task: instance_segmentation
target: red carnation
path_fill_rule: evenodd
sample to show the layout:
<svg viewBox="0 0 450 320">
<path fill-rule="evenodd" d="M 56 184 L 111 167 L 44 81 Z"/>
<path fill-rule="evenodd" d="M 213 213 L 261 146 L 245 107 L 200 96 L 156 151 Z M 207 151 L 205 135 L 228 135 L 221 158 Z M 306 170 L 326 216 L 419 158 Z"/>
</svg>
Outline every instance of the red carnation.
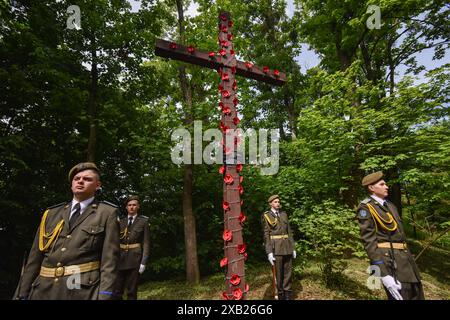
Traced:
<svg viewBox="0 0 450 320">
<path fill-rule="evenodd" d="M 232 27 L 233 25 L 233 21 L 230 20 L 228 23 L 228 27 Z"/>
<path fill-rule="evenodd" d="M 234 180 L 232 176 L 230 174 L 226 174 L 224 178 L 224 182 L 229 185 L 231 185 L 232 184 Z"/>
<path fill-rule="evenodd" d="M 233 82 L 232 88 L 233 90 L 237 90 L 237 82 L 235 79 Z"/>
<path fill-rule="evenodd" d="M 219 173 L 222 174 L 225 172 L 225 167 L 223 166 L 222 165 L 219 169 Z"/>
<path fill-rule="evenodd" d="M 228 47 L 229 44 L 227 40 L 222 40 L 221 42 L 221 46 L 224 47 Z"/>
<path fill-rule="evenodd" d="M 280 71 L 276 69 L 274 70 L 274 74 L 277 78 L 280 74 Z"/>
<path fill-rule="evenodd" d="M 227 292 L 224 291 L 222 294 L 222 298 L 225 300 L 229 300 L 229 298 Z"/>
<path fill-rule="evenodd" d="M 222 21 L 226 21 L 227 19 L 226 15 L 224 14 L 222 14 L 220 18 L 221 18 Z"/>
<path fill-rule="evenodd" d="M 220 262 L 220 267 L 223 267 L 227 265 L 228 264 L 228 260 L 227 257 L 224 257 Z"/>
<path fill-rule="evenodd" d="M 236 125 L 238 125 L 240 123 L 240 119 L 238 117 L 234 117 L 233 119 L 233 123 Z"/>
<path fill-rule="evenodd" d="M 233 35 L 231 34 L 227 34 L 227 39 L 231 41 L 232 39 L 233 41 Z"/>
<path fill-rule="evenodd" d="M 234 75 L 236 72 L 236 67 L 234 66 L 232 68 L 231 66 L 231 71 Z"/>
<path fill-rule="evenodd" d="M 253 63 L 248 61 L 244 63 L 246 64 L 245 65 L 247 69 L 252 69 L 253 65 Z"/>
<path fill-rule="evenodd" d="M 240 277 L 236 274 L 233 274 L 230 279 L 230 283 L 235 286 L 239 285 L 241 281 Z"/>
<path fill-rule="evenodd" d="M 169 48 L 172 49 L 176 49 L 177 48 L 177 44 L 173 42 L 172 41 L 169 45 Z"/>
<path fill-rule="evenodd" d="M 242 195 L 244 193 L 244 189 L 241 184 L 240 186 L 239 184 L 238 189 L 240 194 Z"/>
<path fill-rule="evenodd" d="M 235 97 L 233 100 L 233 103 L 235 107 L 239 102 L 239 100 Z"/>
<path fill-rule="evenodd" d="M 221 30 L 223 33 L 227 33 L 228 31 L 228 30 L 227 26 L 222 26 Z"/>
<path fill-rule="evenodd" d="M 221 56 L 225 56 L 226 54 L 226 50 L 225 49 L 221 49 L 220 48 L 219 53 Z"/>
<path fill-rule="evenodd" d="M 225 99 L 226 98 L 230 97 L 230 92 L 228 90 L 224 90 L 222 91 L 222 95 Z"/>
<path fill-rule="evenodd" d="M 241 164 L 237 164 L 236 166 L 236 170 L 239 172 L 241 172 L 243 168 L 243 165 Z"/>
<path fill-rule="evenodd" d="M 269 71 L 269 67 L 268 66 L 264 66 L 263 68 L 263 72 L 266 73 L 270 72 Z"/>
<path fill-rule="evenodd" d="M 195 48 L 192 46 L 188 46 L 187 49 L 188 52 L 192 54 L 193 52 L 194 54 Z"/>
<path fill-rule="evenodd" d="M 218 91 L 220 91 L 220 92 L 224 89 L 222 85 L 220 83 L 218 86 Z M 220 103 L 219 104 L 220 106 Z"/>
<path fill-rule="evenodd" d="M 238 252 L 241 254 L 245 253 L 246 249 L 246 245 L 245 244 L 242 244 L 238 245 Z"/>
<path fill-rule="evenodd" d="M 211 51 L 208 53 L 208 55 L 210 58 L 214 58 L 215 54 L 215 52 Z"/>
<path fill-rule="evenodd" d="M 242 211 L 239 216 L 239 220 L 242 225 L 246 220 L 246 217 Z"/>
<path fill-rule="evenodd" d="M 222 107 L 222 110 L 223 114 L 228 115 L 231 113 L 231 110 L 229 106 L 226 106 Z"/>
<path fill-rule="evenodd" d="M 242 177 L 241 175 L 239 180 L 241 184 L 242 183 L 244 179 L 243 175 Z"/>
<path fill-rule="evenodd" d="M 229 230 L 225 230 L 223 233 L 223 240 L 226 241 L 231 241 L 232 239 L 232 232 Z"/>
<path fill-rule="evenodd" d="M 244 261 L 247 261 L 248 257 L 248 253 L 246 251 L 243 255 L 244 257 Z"/>
<path fill-rule="evenodd" d="M 223 202 L 223 209 L 226 211 L 230 210 L 230 207 L 228 202 L 224 201 Z"/>
<path fill-rule="evenodd" d="M 245 287 L 245 292 L 248 292 L 249 290 L 249 286 L 246 282 Z"/>
<path fill-rule="evenodd" d="M 228 81 L 229 80 L 229 76 L 228 73 L 222 73 L 222 78 L 221 76 L 222 81 Z"/>
<path fill-rule="evenodd" d="M 231 56 L 232 55 L 236 54 L 235 53 L 235 52 L 232 48 L 230 51 Z"/>
<path fill-rule="evenodd" d="M 235 300 L 239 300 L 241 299 L 243 294 L 241 289 L 240 288 L 236 288 L 238 289 L 233 290 L 233 296 Z"/>
</svg>

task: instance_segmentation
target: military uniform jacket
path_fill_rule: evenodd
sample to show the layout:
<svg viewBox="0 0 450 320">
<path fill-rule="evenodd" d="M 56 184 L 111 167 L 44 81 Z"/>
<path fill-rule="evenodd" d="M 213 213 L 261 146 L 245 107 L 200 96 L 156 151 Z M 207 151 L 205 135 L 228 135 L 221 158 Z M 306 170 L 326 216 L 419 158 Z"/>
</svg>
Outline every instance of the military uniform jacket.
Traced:
<svg viewBox="0 0 450 320">
<path fill-rule="evenodd" d="M 416 264 L 408 248 L 404 249 L 393 249 L 395 263 L 392 261 L 390 248 L 379 248 L 377 243 L 389 243 L 390 240 L 393 243 L 406 243 L 402 221 L 394 204 L 387 201 L 387 208 L 371 197 L 369 197 L 361 202 L 358 208 L 357 217 L 359 224 L 361 237 L 363 241 L 364 246 L 372 265 L 377 265 L 380 269 L 380 276 L 393 275 L 393 269 L 396 265 L 395 274 L 399 282 L 420 282 L 420 275 Z M 397 230 L 389 231 L 382 228 L 372 215 L 369 210 L 368 204 L 371 204 L 378 213 L 380 217 L 387 221 L 388 219 L 386 212 L 390 212 L 397 223 Z M 392 227 L 393 223 L 385 225 Z"/>
<path fill-rule="evenodd" d="M 36 234 L 21 281 L 19 291 L 19 297 L 28 297 L 28 299 L 77 299 L 82 300 L 111 299 L 114 286 L 118 273 L 119 249 L 119 225 L 117 220 L 118 212 L 112 205 L 94 200 L 78 218 L 74 225 L 69 229 L 70 203 L 59 205 L 49 208 L 45 226 L 45 233 L 51 233 L 60 221 L 64 221 L 60 234 L 49 248 L 42 252 L 39 248 L 39 227 Z M 57 277 L 45 277 L 40 275 L 41 266 L 51 268 L 78 265 L 96 261 L 100 261 L 100 268 L 86 272 L 78 273 L 78 278 L 68 275 Z M 68 283 L 73 284 L 68 287 Z"/>
<path fill-rule="evenodd" d="M 264 239 L 265 249 L 267 254 L 272 253 L 275 255 L 290 255 L 293 253 L 295 244 L 293 239 L 291 230 L 288 219 L 288 215 L 283 211 L 279 211 L 279 217 L 277 217 L 275 213 L 272 212 L 272 210 L 268 210 L 261 216 L 264 233 Z M 275 239 L 273 238 L 275 235 Z"/>
<path fill-rule="evenodd" d="M 128 215 L 120 220 L 121 239 L 120 240 L 121 246 L 135 244 L 137 243 L 141 245 L 136 248 L 128 248 L 130 249 L 121 248 L 120 253 L 120 257 L 119 270 L 139 268 L 140 264 L 146 265 L 149 254 L 150 239 L 149 234 L 148 218 L 141 215 L 137 215 L 134 220 L 131 226 L 127 228 L 128 220 Z"/>
</svg>

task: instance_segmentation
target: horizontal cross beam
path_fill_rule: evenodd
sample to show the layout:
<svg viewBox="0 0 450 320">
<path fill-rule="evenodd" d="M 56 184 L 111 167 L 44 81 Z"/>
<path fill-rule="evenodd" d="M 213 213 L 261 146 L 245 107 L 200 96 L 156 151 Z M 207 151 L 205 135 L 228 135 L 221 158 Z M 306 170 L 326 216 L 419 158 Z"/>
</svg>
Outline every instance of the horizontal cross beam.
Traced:
<svg viewBox="0 0 450 320">
<path fill-rule="evenodd" d="M 214 57 L 210 57 L 208 52 L 195 49 L 190 52 L 188 51 L 188 47 L 161 39 L 157 39 L 155 49 L 155 54 L 162 57 L 169 58 L 217 70 L 224 67 L 233 67 L 227 64 L 227 58 L 215 53 Z M 246 78 L 248 78 L 274 85 L 281 86 L 285 84 L 286 80 L 286 74 L 281 72 L 260 67 L 255 65 L 247 64 L 241 61 L 236 61 L 236 74 Z"/>
</svg>

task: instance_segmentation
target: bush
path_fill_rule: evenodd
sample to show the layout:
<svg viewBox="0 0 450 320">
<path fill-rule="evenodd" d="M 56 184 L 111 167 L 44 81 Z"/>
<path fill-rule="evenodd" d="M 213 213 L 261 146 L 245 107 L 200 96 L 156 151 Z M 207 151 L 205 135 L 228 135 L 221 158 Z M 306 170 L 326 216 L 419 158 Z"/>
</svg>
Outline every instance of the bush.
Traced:
<svg viewBox="0 0 450 320">
<path fill-rule="evenodd" d="M 292 220 L 292 226 L 297 228 L 301 235 L 301 239 L 297 243 L 297 251 L 300 252 L 298 265 L 305 266 L 308 260 L 313 259 L 319 261 L 324 281 L 327 286 L 337 285 L 341 276 L 342 271 L 346 268 L 346 264 L 345 260 L 353 256 L 360 257 L 366 256 L 359 236 L 359 229 L 355 219 L 355 212 L 330 200 L 326 200 L 321 203 L 316 205 L 312 205 L 295 211 Z"/>
</svg>

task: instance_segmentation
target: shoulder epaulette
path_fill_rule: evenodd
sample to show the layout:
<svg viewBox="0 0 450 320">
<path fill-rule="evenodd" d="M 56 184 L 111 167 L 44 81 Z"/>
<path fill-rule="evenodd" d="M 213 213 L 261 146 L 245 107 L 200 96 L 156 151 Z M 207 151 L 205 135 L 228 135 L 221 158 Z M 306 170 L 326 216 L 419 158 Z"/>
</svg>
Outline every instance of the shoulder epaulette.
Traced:
<svg viewBox="0 0 450 320">
<path fill-rule="evenodd" d="M 51 209 L 62 206 L 68 204 L 68 202 L 64 202 L 51 206 L 47 207 L 47 209 Z"/>
<path fill-rule="evenodd" d="M 362 199 L 361 204 L 366 204 L 370 202 L 371 200 L 371 198 L 367 198 L 363 200 Z"/>
<path fill-rule="evenodd" d="M 150 218 L 144 215 L 140 215 L 138 216 L 148 220 Z"/>
<path fill-rule="evenodd" d="M 118 206 L 110 202 L 104 200 L 99 202 L 102 203 L 106 204 L 115 208 L 118 208 Z"/>
</svg>

